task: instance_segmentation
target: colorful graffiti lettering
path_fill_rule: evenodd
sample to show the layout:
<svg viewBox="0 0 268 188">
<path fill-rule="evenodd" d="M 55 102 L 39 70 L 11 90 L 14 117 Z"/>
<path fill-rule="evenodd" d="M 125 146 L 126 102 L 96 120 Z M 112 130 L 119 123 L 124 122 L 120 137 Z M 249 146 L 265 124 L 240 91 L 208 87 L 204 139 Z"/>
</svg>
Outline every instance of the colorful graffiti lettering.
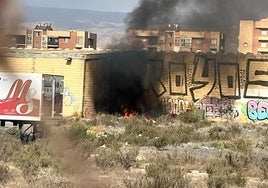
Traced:
<svg viewBox="0 0 268 188">
<path fill-rule="evenodd" d="M 205 117 L 219 117 L 224 118 L 228 120 L 232 120 L 239 116 L 239 113 L 237 109 L 236 111 L 234 104 L 234 100 L 230 99 L 219 99 L 215 97 L 211 97 L 207 96 L 195 103 L 196 108 L 204 110 L 205 114 Z"/>
<path fill-rule="evenodd" d="M 252 120 L 263 120 L 268 119 L 268 102 L 262 101 L 258 102 L 251 100 L 249 102 L 248 100 L 247 107 L 247 114 L 249 119 Z"/>
<path fill-rule="evenodd" d="M 172 98 L 163 98 L 162 100 L 163 112 L 166 114 L 174 114 L 172 115 L 180 114 L 180 113 L 188 111 L 193 109 L 193 105 L 192 102 L 188 101 L 188 100 Z"/>
</svg>

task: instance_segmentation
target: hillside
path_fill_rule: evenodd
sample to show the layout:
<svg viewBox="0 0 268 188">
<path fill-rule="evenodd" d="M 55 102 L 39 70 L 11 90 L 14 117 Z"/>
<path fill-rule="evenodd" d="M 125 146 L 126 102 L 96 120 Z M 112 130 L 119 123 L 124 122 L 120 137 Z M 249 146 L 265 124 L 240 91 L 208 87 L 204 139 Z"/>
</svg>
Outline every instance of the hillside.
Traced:
<svg viewBox="0 0 268 188">
<path fill-rule="evenodd" d="M 86 30 L 90 32 L 97 33 L 98 35 L 98 47 L 102 48 L 111 42 L 111 38 L 122 35 L 125 31 L 126 27 L 124 23 L 124 19 L 128 13 L 120 12 L 107 12 L 87 10 L 68 9 L 56 8 L 34 7 L 26 7 L 24 11 L 25 13 L 25 21 L 21 24 L 24 26 L 30 28 L 34 27 L 37 23 L 44 22 L 52 23 L 53 29 L 69 29 Z"/>
</svg>

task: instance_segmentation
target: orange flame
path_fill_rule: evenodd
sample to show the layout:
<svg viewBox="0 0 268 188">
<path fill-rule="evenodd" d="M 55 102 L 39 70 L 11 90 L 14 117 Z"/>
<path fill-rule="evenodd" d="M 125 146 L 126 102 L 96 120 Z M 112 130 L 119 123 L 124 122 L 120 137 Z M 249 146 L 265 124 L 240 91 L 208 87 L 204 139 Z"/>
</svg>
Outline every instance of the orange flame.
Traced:
<svg viewBox="0 0 268 188">
<path fill-rule="evenodd" d="M 123 113 L 123 115 L 128 117 L 133 116 L 134 116 L 138 113 L 134 111 L 134 110 L 126 108 L 124 108 Z"/>
</svg>

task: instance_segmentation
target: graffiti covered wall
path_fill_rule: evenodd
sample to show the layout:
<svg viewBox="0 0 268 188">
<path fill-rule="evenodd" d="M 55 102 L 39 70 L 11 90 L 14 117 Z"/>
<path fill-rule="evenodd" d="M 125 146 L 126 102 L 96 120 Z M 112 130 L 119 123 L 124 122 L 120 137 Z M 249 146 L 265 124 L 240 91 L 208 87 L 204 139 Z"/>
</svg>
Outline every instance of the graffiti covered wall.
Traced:
<svg viewBox="0 0 268 188">
<path fill-rule="evenodd" d="M 257 120 L 261 121 L 267 119 L 268 105 L 268 57 L 247 55 L 237 54 L 239 55 L 231 54 L 224 55 L 216 54 L 206 54 L 176 53 L 161 53 L 157 54 L 148 54 L 148 58 L 147 62 L 150 68 L 156 66 L 161 69 L 155 77 L 150 81 L 155 94 L 161 99 L 164 112 L 175 114 L 190 110 L 199 109 L 204 110 L 204 117 L 216 117 L 234 120 Z"/>
</svg>

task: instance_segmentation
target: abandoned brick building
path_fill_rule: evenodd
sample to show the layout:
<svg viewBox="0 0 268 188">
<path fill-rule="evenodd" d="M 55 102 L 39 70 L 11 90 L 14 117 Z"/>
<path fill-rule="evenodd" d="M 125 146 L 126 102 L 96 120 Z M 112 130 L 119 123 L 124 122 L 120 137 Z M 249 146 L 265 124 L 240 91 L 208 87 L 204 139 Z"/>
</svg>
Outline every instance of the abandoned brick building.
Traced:
<svg viewBox="0 0 268 188">
<path fill-rule="evenodd" d="M 91 33 L 87 31 L 71 30 L 53 30 L 50 24 L 44 23 L 46 24 L 42 24 L 36 25 L 34 29 L 20 29 L 9 31 L 5 34 L 8 35 L 10 39 L 9 46 L 7 47 L 22 48 L 26 48 L 47 49 L 54 49 L 58 48 L 65 49 L 81 49 L 90 48 L 97 49 L 97 34 Z"/>
<path fill-rule="evenodd" d="M 129 30 L 130 42 L 131 43 L 139 42 L 143 44 L 144 49 L 151 51 L 160 52 L 164 51 L 167 52 L 197 52 L 210 53 L 208 52 L 217 53 L 219 52 L 224 53 L 225 49 L 225 37 L 222 32 L 192 31 L 185 31 L 181 30 L 177 24 L 173 24 L 166 27 L 154 29 L 140 29 L 136 30 L 132 29 Z"/>
<path fill-rule="evenodd" d="M 250 53 L 264 55 L 268 55 L 268 18 L 266 18 L 258 21 L 248 20 L 241 20 L 240 23 L 239 38 L 238 36 L 239 41 L 238 48 L 238 52 L 245 53 L 243 54 Z"/>
</svg>

